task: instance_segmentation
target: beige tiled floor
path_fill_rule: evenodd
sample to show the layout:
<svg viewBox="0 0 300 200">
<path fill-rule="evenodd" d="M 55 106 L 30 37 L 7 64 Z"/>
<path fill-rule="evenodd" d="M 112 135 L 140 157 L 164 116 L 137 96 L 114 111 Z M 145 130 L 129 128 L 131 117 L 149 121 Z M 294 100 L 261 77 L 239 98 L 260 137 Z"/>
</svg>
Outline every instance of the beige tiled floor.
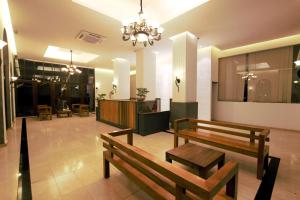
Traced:
<svg viewBox="0 0 300 200">
<path fill-rule="evenodd" d="M 111 178 L 107 180 L 103 179 L 102 174 L 102 142 L 99 138 L 99 134 L 108 131 L 116 130 L 117 128 L 95 121 L 95 116 L 81 118 L 75 116 L 71 118 L 62 118 L 58 119 L 54 117 L 52 121 L 39 121 L 35 118 L 28 118 L 27 123 L 31 173 L 33 199 L 82 199 L 87 200 L 99 199 L 103 200 L 107 199 L 146 200 L 151 199 L 133 183 L 117 170 L 113 168 Z M 282 158 L 274 190 L 272 199 L 279 200 L 293 200 L 300 199 L 299 191 L 300 171 L 299 165 L 300 150 L 299 145 L 300 137 L 300 133 L 276 130 L 272 130 L 270 155 Z M 9 146 L 0 148 L 0 173 L 1 177 L 0 182 L 0 199 L 15 199 L 16 193 L 16 176 L 18 164 L 19 142 L 20 125 L 21 121 L 19 118 L 16 125 L 9 133 Z M 229 152 L 226 152 L 227 159 L 233 159 L 240 162 L 239 184 L 238 199 L 244 200 L 253 199 L 260 182 L 255 177 L 256 164 L 255 159 Z M 167 133 L 158 133 L 144 137 L 137 135 L 134 136 L 134 144 L 139 147 L 142 148 L 163 159 L 165 151 L 173 147 L 173 136 Z"/>
</svg>

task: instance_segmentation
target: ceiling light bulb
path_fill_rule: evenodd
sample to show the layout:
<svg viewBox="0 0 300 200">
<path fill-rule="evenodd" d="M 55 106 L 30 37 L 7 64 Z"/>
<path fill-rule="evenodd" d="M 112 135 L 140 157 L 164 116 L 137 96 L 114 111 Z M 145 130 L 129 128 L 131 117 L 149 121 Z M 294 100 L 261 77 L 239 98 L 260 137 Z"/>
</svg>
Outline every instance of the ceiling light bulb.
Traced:
<svg viewBox="0 0 300 200">
<path fill-rule="evenodd" d="M 294 62 L 296 66 L 300 66 L 300 60 L 298 60 Z"/>
<path fill-rule="evenodd" d="M 136 36 L 138 42 L 143 42 L 148 40 L 147 37 L 147 35 L 143 33 L 138 33 Z"/>
<path fill-rule="evenodd" d="M 133 41 L 137 40 L 135 39 L 137 38 L 133 35 L 131 35 L 130 39 Z"/>
<path fill-rule="evenodd" d="M 1 49 L 8 44 L 4 41 L 0 40 L 0 49 Z"/>
<path fill-rule="evenodd" d="M 121 29 L 122 34 L 124 34 L 125 30 L 126 29 L 122 28 Z"/>
</svg>

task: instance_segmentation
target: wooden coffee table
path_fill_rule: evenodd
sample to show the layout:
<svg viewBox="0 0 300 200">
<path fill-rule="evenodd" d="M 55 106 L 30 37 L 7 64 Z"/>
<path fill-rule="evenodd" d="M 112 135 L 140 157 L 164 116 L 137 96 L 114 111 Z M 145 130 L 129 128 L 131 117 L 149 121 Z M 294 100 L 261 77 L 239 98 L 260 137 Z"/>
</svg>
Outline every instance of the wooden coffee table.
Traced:
<svg viewBox="0 0 300 200">
<path fill-rule="evenodd" d="M 61 111 L 57 111 L 57 116 L 58 118 L 63 117 L 72 117 L 72 111 L 70 110 L 59 110 Z"/>
<path fill-rule="evenodd" d="M 180 163 L 188 166 L 197 170 L 198 171 L 198 175 L 203 178 L 208 178 L 208 171 L 216 165 L 218 165 L 218 169 L 222 167 L 224 164 L 225 157 L 225 153 L 204 147 L 192 143 L 188 143 L 173 149 L 172 149 L 166 152 L 166 161 L 172 163 L 172 160 L 176 161 Z"/>
</svg>

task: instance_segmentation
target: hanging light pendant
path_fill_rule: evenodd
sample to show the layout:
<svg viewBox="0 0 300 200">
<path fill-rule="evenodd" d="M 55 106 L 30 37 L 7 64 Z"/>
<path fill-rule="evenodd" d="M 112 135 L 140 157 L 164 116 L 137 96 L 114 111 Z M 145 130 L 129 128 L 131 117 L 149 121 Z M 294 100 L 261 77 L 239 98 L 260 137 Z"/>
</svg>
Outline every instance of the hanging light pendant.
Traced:
<svg viewBox="0 0 300 200">
<path fill-rule="evenodd" d="M 72 59 L 72 50 L 70 50 L 71 59 L 70 64 L 71 65 L 66 65 L 68 66 L 62 68 L 62 71 L 67 72 L 71 75 L 74 75 L 76 73 L 81 74 L 82 72 L 82 71 L 78 69 L 74 64 L 73 66 Z"/>
<path fill-rule="evenodd" d="M 140 12 L 138 13 L 138 17 L 134 18 L 135 19 L 128 23 L 127 22 L 123 23 L 123 27 L 121 29 L 122 35 L 123 33 L 122 39 L 125 41 L 131 40 L 134 47 L 135 45 L 136 47 L 137 42 L 142 43 L 146 47 L 148 42 L 151 46 L 152 45 L 154 44 L 154 40 L 159 41 L 161 38 L 161 34 L 163 33 L 164 29 L 157 24 L 146 19 L 144 13 L 143 14 L 142 0 L 140 0 Z"/>
</svg>

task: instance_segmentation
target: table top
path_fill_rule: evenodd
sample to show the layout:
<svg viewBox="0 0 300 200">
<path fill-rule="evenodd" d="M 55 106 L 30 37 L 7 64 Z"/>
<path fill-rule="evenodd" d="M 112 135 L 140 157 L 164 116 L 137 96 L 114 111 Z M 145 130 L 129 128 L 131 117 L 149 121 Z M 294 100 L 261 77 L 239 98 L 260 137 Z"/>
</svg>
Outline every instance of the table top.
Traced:
<svg viewBox="0 0 300 200">
<path fill-rule="evenodd" d="M 216 150 L 207 148 L 196 144 L 190 143 L 188 143 L 168 151 L 166 153 L 182 160 L 201 167 L 204 168 L 208 166 L 217 160 L 221 159 L 225 154 L 224 152 L 220 152 Z"/>
</svg>

